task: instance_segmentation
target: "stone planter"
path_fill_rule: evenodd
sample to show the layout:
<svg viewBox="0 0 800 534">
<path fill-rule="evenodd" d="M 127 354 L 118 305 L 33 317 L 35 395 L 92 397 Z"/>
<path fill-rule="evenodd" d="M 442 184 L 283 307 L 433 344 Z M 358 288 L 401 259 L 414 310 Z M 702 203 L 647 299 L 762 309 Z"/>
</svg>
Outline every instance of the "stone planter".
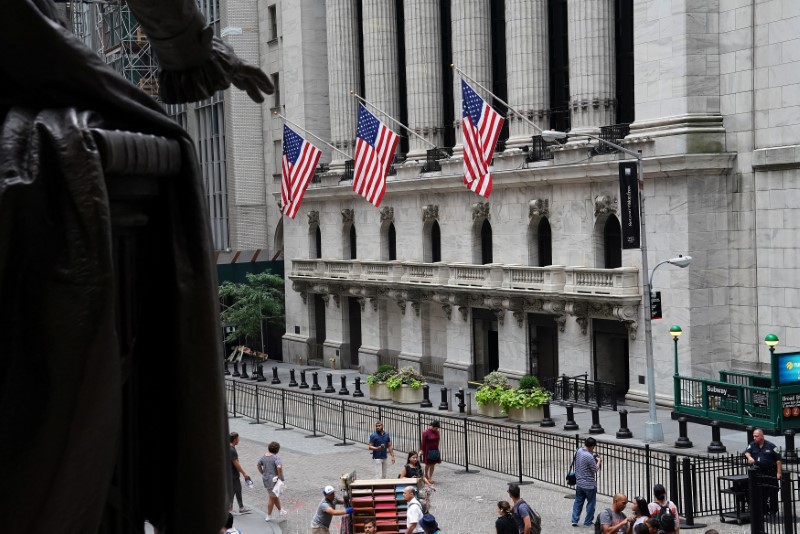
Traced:
<svg viewBox="0 0 800 534">
<path fill-rule="evenodd" d="M 543 418 L 543 408 L 539 406 L 538 407 L 520 408 L 509 408 L 508 413 L 509 419 L 516 422 L 525 423 L 533 423 L 540 422 Z"/>
<path fill-rule="evenodd" d="M 503 413 L 499 404 L 497 403 L 486 403 L 488 404 L 478 405 L 478 414 L 483 417 L 498 418 L 506 417 L 506 414 Z"/>
<path fill-rule="evenodd" d="M 399 388 L 391 392 L 391 398 L 393 402 L 401 404 L 418 404 L 422 402 L 423 398 L 423 388 L 414 389 L 403 383 Z"/>
<path fill-rule="evenodd" d="M 384 382 L 375 382 L 377 383 L 368 386 L 370 399 L 373 400 L 388 400 L 392 399 L 392 394 Z"/>
</svg>

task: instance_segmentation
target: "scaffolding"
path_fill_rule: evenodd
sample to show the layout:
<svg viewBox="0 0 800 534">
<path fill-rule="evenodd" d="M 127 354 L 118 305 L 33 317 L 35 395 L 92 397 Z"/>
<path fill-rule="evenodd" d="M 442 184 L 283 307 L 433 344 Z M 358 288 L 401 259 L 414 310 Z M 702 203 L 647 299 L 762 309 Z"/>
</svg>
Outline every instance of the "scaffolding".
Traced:
<svg viewBox="0 0 800 534">
<path fill-rule="evenodd" d="M 158 98 L 157 62 L 149 42 L 140 25 L 125 2 L 68 2 L 65 15 L 75 35 L 91 48 L 112 68 L 129 81 L 154 98 Z"/>
</svg>

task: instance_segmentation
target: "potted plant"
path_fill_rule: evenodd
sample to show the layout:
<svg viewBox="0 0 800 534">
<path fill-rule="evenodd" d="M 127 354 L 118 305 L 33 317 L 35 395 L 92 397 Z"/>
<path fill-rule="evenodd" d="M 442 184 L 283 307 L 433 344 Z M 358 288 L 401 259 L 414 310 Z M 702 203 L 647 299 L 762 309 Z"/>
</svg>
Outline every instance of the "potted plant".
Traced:
<svg viewBox="0 0 800 534">
<path fill-rule="evenodd" d="M 518 387 L 513 389 L 508 389 L 502 393 L 499 403 L 503 411 L 507 413 L 510 419 L 516 422 L 527 423 L 540 422 L 543 418 L 543 412 L 542 405 L 549 400 L 551 394 L 539 386 L 538 377 L 527 375 L 521 378 Z"/>
<path fill-rule="evenodd" d="M 424 378 L 417 370 L 410 366 L 405 366 L 386 380 L 386 385 L 392 394 L 392 400 L 398 403 L 405 404 L 420 403 L 422 400 L 422 387 Z"/>
<path fill-rule="evenodd" d="M 390 400 L 392 396 L 390 391 L 386 385 L 386 381 L 397 372 L 393 366 L 389 365 L 379 365 L 376 371 L 369 375 L 366 380 L 368 386 L 370 398 L 373 400 Z"/>
<path fill-rule="evenodd" d="M 475 398 L 478 405 L 478 413 L 483 416 L 497 418 L 502 417 L 505 415 L 502 411 L 499 402 L 503 394 L 509 388 L 507 378 L 497 370 L 485 375 L 483 383 L 476 392 Z"/>
</svg>

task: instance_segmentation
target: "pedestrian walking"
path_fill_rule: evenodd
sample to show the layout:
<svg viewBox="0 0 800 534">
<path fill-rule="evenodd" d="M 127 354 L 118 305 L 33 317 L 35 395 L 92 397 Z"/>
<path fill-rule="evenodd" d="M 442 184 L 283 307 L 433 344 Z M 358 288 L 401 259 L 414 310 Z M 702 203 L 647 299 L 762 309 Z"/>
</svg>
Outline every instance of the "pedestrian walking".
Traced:
<svg viewBox="0 0 800 534">
<path fill-rule="evenodd" d="M 419 524 L 424 515 L 421 504 L 415 497 L 415 490 L 414 486 L 406 486 L 403 492 L 403 496 L 407 504 L 406 515 L 406 529 L 405 534 L 424 533 L 423 529 Z"/>
<path fill-rule="evenodd" d="M 423 468 L 419 461 L 419 455 L 417 451 L 412 451 L 408 453 L 407 461 L 400 473 L 400 478 L 417 478 L 426 484 L 430 484 L 430 481 L 423 475 Z"/>
<path fill-rule="evenodd" d="M 627 534 L 631 531 L 631 526 L 634 520 L 633 517 L 626 517 L 623 513 L 625 507 L 628 501 L 627 496 L 623 494 L 616 494 L 613 499 L 612 506 L 600 512 L 598 519 L 603 534 Z"/>
<path fill-rule="evenodd" d="M 234 519 L 232 513 L 229 513 L 226 522 L 224 534 L 242 534 L 241 531 L 233 527 Z"/>
<path fill-rule="evenodd" d="M 507 501 L 501 500 L 497 504 L 498 517 L 495 522 L 496 534 L 518 534 L 518 527 L 512 513 L 511 505 Z"/>
<path fill-rule="evenodd" d="M 233 495 L 229 509 L 232 510 L 234 497 L 238 503 L 240 514 L 248 513 L 252 510 L 243 505 L 242 488 L 240 476 L 244 477 L 245 481 L 250 481 L 251 479 L 241 466 L 236 447 L 240 440 L 238 433 L 232 431 L 229 436 L 229 459 L 231 466 L 231 471 L 233 483 Z"/>
<path fill-rule="evenodd" d="M 518 534 L 541 534 L 542 530 L 541 522 L 541 518 L 521 496 L 519 485 L 515 483 L 510 483 L 508 489 L 508 494 L 513 503 L 512 511 L 512 515 L 517 525 Z"/>
<path fill-rule="evenodd" d="M 375 479 L 385 479 L 387 475 L 388 462 L 388 458 L 391 457 L 391 463 L 395 464 L 395 457 L 390 433 L 384 429 L 383 423 L 379 421 L 375 423 L 375 431 L 369 436 L 368 450 L 372 451 L 372 458 L 375 465 Z"/>
<path fill-rule="evenodd" d="M 772 442 L 765 440 L 763 429 L 757 428 L 753 431 L 753 441 L 749 444 L 744 453 L 749 464 L 757 469 L 760 475 L 777 478 L 778 482 L 773 487 L 772 485 L 762 493 L 764 501 L 764 512 L 772 515 L 777 514 L 779 509 L 778 494 L 782 472 L 782 466 L 781 457 L 775 446 Z"/>
<path fill-rule="evenodd" d="M 278 455 L 280 448 L 279 442 L 271 442 L 268 446 L 268 452 L 263 455 L 257 463 L 257 467 L 262 476 L 263 483 L 268 492 L 266 521 L 270 521 L 274 519 L 273 512 L 274 508 L 278 508 L 278 518 L 284 518 L 288 513 L 282 509 L 279 495 L 275 492 L 275 488 L 278 483 L 285 481 L 284 477 L 282 463 Z"/>
<path fill-rule="evenodd" d="M 584 442 L 584 446 L 577 450 L 574 457 L 574 470 L 576 478 L 576 493 L 572 510 L 571 523 L 573 527 L 577 527 L 579 522 L 584 503 L 586 501 L 586 513 L 583 526 L 592 526 L 595 512 L 597 487 L 596 475 L 601 465 L 602 461 L 594 452 L 597 443 L 594 438 L 588 437 Z"/>
<path fill-rule="evenodd" d="M 651 502 L 648 507 L 650 516 L 658 520 L 659 530 L 668 534 L 673 533 L 678 533 L 680 530 L 680 519 L 677 507 L 673 501 L 667 499 L 667 489 L 661 484 L 656 484 L 653 489 L 655 501 Z"/>
<path fill-rule="evenodd" d="M 330 526 L 333 516 L 343 516 L 352 513 L 353 509 L 349 507 L 343 510 L 336 510 L 336 504 L 344 504 L 343 499 L 336 499 L 335 490 L 332 486 L 328 485 L 323 488 L 323 499 L 319 504 L 311 523 L 311 530 L 312 534 L 330 534 Z"/>
<path fill-rule="evenodd" d="M 440 437 L 439 432 L 440 424 L 438 420 L 432 420 L 429 427 L 422 433 L 420 447 L 421 460 L 425 465 L 424 476 L 431 484 L 435 483 L 433 476 L 434 471 L 437 464 L 441 463 L 441 454 L 439 448 Z"/>
<path fill-rule="evenodd" d="M 434 516 L 430 514 L 426 514 L 420 519 L 419 526 L 422 527 L 425 534 L 440 534 L 439 526 Z"/>
</svg>

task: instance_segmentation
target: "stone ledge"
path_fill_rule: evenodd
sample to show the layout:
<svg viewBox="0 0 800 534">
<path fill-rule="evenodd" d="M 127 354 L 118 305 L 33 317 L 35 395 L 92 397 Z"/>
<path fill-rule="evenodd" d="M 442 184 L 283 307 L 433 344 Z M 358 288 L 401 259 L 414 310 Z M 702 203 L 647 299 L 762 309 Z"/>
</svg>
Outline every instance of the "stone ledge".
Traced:
<svg viewBox="0 0 800 534">
<path fill-rule="evenodd" d="M 779 170 L 800 168 L 800 145 L 787 145 L 789 146 L 773 147 L 754 150 L 752 154 L 753 169 L 759 171 Z"/>
</svg>

